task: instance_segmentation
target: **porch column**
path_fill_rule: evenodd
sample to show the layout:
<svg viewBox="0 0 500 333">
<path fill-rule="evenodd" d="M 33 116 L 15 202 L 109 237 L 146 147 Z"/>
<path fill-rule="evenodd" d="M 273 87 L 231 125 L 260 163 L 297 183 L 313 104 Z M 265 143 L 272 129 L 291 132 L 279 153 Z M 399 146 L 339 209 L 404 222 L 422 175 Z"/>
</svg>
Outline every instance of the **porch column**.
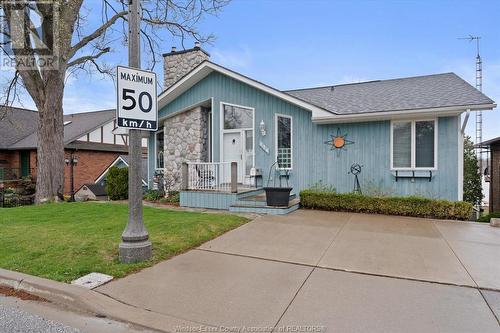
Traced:
<svg viewBox="0 0 500 333">
<path fill-rule="evenodd" d="M 237 193 L 237 178 L 238 180 L 237 173 L 237 162 L 231 162 L 231 193 Z"/>
<path fill-rule="evenodd" d="M 184 161 L 181 165 L 181 190 L 188 190 L 188 176 L 189 178 L 188 169 L 188 164 L 185 162 Z"/>
</svg>

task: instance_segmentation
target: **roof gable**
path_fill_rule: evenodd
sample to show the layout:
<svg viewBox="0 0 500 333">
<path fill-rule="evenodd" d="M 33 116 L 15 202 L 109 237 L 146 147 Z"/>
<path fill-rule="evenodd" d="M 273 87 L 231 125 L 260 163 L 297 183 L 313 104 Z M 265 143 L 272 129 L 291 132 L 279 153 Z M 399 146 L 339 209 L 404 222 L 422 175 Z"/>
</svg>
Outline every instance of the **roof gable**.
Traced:
<svg viewBox="0 0 500 333">
<path fill-rule="evenodd" d="M 95 179 L 95 183 L 99 183 L 100 182 L 107 176 L 108 172 L 111 167 L 115 166 L 119 167 L 120 163 L 124 165 L 124 167 L 129 167 L 129 159 L 128 155 L 119 155 L 99 176 Z M 148 159 L 144 158 L 141 159 L 142 166 L 141 171 L 142 169 L 142 181 L 143 185 L 147 185 L 148 173 Z"/>
<path fill-rule="evenodd" d="M 332 114 L 330 112 L 306 101 L 291 95 L 285 93 L 279 90 L 260 82 L 216 64 L 209 61 L 204 61 L 199 65 L 166 90 L 159 95 L 158 109 L 160 110 L 200 81 L 213 72 L 217 72 L 249 85 L 257 89 L 312 112 L 313 116 L 327 116 Z"/>
</svg>

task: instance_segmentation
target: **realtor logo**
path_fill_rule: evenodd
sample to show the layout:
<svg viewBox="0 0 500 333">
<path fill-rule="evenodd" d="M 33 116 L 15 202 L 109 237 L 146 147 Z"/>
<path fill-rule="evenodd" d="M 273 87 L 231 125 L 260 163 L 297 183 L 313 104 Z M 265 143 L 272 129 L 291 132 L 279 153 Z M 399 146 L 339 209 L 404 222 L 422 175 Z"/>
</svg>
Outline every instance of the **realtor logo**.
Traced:
<svg viewBox="0 0 500 333">
<path fill-rule="evenodd" d="M 2 51 L 0 55 L 0 66 L 2 69 L 9 68 L 20 70 L 52 70 L 58 69 L 58 62 L 59 50 L 58 46 L 59 36 L 59 30 L 58 26 L 60 21 L 59 17 L 58 2 L 46 0 L 30 1 L 11 1 L 7 0 L 0 3 L 0 45 L 2 45 Z"/>
<path fill-rule="evenodd" d="M 127 67 L 117 66 L 117 126 L 130 129 L 140 129 L 153 131 L 157 131 L 157 84 L 156 73 Z"/>
</svg>

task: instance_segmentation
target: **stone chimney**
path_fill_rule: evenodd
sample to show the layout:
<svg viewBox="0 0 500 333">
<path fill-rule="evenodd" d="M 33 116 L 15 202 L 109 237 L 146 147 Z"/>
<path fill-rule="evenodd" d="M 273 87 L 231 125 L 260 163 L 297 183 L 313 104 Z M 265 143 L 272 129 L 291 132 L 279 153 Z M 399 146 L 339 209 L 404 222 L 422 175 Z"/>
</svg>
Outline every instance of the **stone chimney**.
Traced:
<svg viewBox="0 0 500 333">
<path fill-rule="evenodd" d="M 200 43 L 196 42 L 194 48 L 178 51 L 173 46 L 171 52 L 163 54 L 164 60 L 164 89 L 168 88 L 189 72 L 194 68 L 204 61 L 209 59 L 210 55 L 200 47 Z"/>
</svg>

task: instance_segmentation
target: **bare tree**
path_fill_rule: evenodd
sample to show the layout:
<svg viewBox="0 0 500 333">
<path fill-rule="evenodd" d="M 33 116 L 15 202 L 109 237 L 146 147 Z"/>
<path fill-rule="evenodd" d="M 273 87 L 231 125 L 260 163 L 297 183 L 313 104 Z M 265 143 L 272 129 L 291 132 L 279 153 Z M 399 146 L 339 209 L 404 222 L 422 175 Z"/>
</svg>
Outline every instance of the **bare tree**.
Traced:
<svg viewBox="0 0 500 333">
<path fill-rule="evenodd" d="M 11 78 L 0 101 L 4 105 L 11 105 L 18 97 L 18 93 L 24 89 L 32 98 L 39 112 L 37 152 L 37 183 L 36 202 L 42 202 L 56 200 L 62 196 L 64 180 L 64 144 L 63 99 L 66 77 L 82 71 L 92 75 L 96 74 L 113 75 L 114 67 L 106 63 L 105 56 L 114 49 L 125 47 L 127 38 L 127 10 L 128 2 L 137 0 L 102 0 L 101 8 L 88 8 L 83 0 L 41 0 L 37 1 L 15 0 L 0 0 L 0 47 L 4 58 L 10 59 L 14 64 Z M 201 19 L 207 15 L 216 15 L 230 0 L 142 0 L 142 16 L 141 33 L 147 56 L 148 68 L 153 69 L 160 60 L 159 55 L 164 33 L 179 39 L 183 46 L 186 38 L 204 43 L 212 41 L 213 35 L 200 33 L 197 28 Z M 88 17 L 95 14 L 100 9 L 101 19 L 100 26 L 88 28 Z M 40 23 L 37 27 L 33 21 L 33 13 L 38 14 Z M 51 57 L 44 63 L 40 62 L 46 55 L 47 47 Z"/>
</svg>

